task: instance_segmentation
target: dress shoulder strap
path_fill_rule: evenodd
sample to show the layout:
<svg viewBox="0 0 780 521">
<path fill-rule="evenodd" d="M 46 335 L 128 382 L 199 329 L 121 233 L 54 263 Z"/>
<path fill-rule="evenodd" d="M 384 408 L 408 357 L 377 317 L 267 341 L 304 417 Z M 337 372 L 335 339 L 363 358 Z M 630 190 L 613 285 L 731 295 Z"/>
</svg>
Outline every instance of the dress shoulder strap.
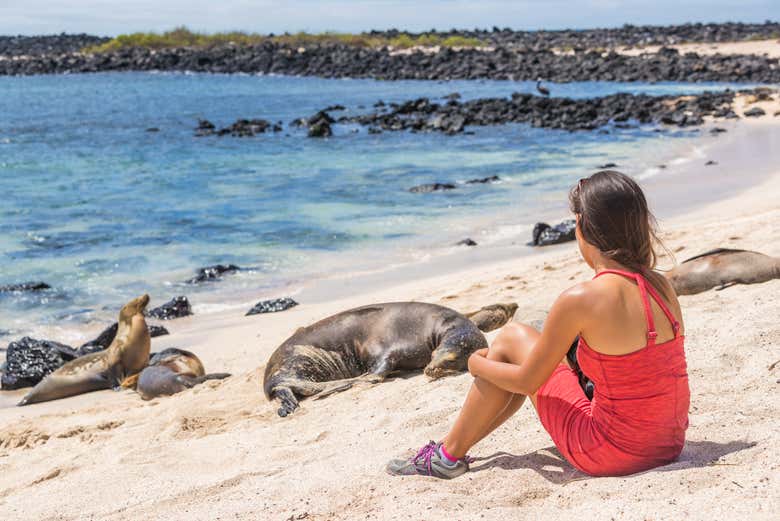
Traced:
<svg viewBox="0 0 780 521">
<path fill-rule="evenodd" d="M 647 346 L 654 345 L 658 335 L 655 326 L 652 310 L 648 294 L 656 301 L 663 312 L 672 325 L 675 337 L 678 338 L 679 323 L 670 311 L 663 300 L 653 286 L 647 282 L 643 276 L 637 273 L 621 270 L 606 269 L 594 275 L 594 279 L 604 274 L 611 273 L 634 279 L 636 282 L 640 292 L 647 324 Z"/>
</svg>

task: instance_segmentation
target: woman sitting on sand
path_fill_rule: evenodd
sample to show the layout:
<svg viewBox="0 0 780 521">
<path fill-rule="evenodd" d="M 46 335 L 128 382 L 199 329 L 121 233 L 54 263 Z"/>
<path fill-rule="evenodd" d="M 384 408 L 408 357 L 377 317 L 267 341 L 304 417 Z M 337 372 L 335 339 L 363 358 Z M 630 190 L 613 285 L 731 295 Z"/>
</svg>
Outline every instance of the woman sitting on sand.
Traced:
<svg viewBox="0 0 780 521">
<path fill-rule="evenodd" d="M 576 235 L 581 255 L 595 273 L 594 278 L 566 290 L 554 303 L 541 333 L 529 326 L 513 323 L 504 327 L 489 349 L 478 350 L 470 357 L 468 367 L 475 378 L 459 416 L 449 433 L 438 443 L 430 442 L 411 460 L 391 460 L 386 470 L 398 475 L 423 474 L 447 479 L 459 476 L 469 470 L 467 451 L 512 416 L 529 396 L 542 423 L 563 456 L 577 469 L 594 476 L 618 476 L 646 470 L 673 461 L 681 452 L 688 423 L 689 394 L 681 311 L 675 292 L 663 276 L 653 271 L 656 262 L 654 221 L 640 187 L 628 176 L 613 171 L 602 171 L 582 180 L 570 193 L 570 206 L 576 217 Z M 588 400 L 565 356 L 571 344 L 579 335 L 578 364 L 595 385 L 593 401 Z"/>
</svg>

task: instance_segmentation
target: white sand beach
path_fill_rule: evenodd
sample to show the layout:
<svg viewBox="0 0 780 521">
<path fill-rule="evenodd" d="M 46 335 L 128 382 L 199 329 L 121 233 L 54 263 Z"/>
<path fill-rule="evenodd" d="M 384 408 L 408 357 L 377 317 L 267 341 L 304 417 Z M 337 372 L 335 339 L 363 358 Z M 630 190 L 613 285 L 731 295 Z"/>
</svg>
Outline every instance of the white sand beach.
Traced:
<svg viewBox="0 0 780 521">
<path fill-rule="evenodd" d="M 495 302 L 518 302 L 517 321 L 540 320 L 560 291 L 592 275 L 571 242 L 510 260 L 482 263 L 420 280 L 357 292 L 347 298 L 303 304 L 286 312 L 248 317 L 234 311 L 179 319 L 166 324 L 173 334 L 153 339 L 153 351 L 176 345 L 199 354 L 208 371 L 230 371 L 232 378 L 205 384 L 172 397 L 143 402 L 133 391 L 102 391 L 22 408 L 0 408 L 0 518 L 17 520 L 232 519 L 284 520 L 411 519 L 775 519 L 780 508 L 780 280 L 681 297 L 687 332 L 686 347 L 692 395 L 686 446 L 678 462 L 642 474 L 618 478 L 589 478 L 563 461 L 529 405 L 471 452 L 477 458 L 470 473 L 451 481 L 391 477 L 383 471 L 386 461 L 443 435 L 455 418 L 472 378 L 467 374 L 431 381 L 421 374 L 396 378 L 375 386 L 363 386 L 320 400 L 305 400 L 294 415 L 281 419 L 261 391 L 264 364 L 273 350 L 299 327 L 339 311 L 372 302 L 411 300 L 440 303 L 465 312 Z M 658 211 L 663 239 L 679 260 L 718 247 L 743 248 L 780 256 L 780 165 L 768 163 L 780 145 L 775 102 L 764 117 L 733 124 L 749 133 L 730 132 L 716 138 L 722 144 L 708 148 L 718 165 L 704 167 L 704 159 L 688 167 L 692 181 L 680 182 L 670 173 L 647 181 L 648 197 Z M 722 199 L 691 208 L 684 201 L 711 190 L 706 178 L 734 180 Z M 764 171 L 750 187 L 744 165 L 761 164 Z M 757 157 L 742 138 L 768 152 Z M 753 156 L 751 164 L 740 159 L 740 150 Z M 16 401 L 24 392 L 3 393 Z M 662 267 L 671 267 L 673 260 L 665 256 Z"/>
</svg>

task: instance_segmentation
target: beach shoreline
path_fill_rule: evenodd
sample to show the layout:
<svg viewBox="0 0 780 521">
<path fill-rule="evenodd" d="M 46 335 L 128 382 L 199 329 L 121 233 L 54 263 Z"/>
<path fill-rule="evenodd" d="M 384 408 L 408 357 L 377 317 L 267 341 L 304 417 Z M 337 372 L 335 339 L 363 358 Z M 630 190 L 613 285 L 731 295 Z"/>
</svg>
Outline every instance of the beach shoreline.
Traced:
<svg viewBox="0 0 780 521">
<path fill-rule="evenodd" d="M 561 460 L 529 405 L 473 450 L 479 458 L 472 473 L 451 482 L 388 477 L 381 468 L 388 459 L 442 435 L 454 418 L 471 380 L 467 374 L 429 382 L 421 373 L 370 387 L 359 387 L 323 400 L 304 400 L 300 410 L 288 418 L 277 418 L 275 405 L 266 401 L 261 389 L 263 366 L 274 348 L 298 328 L 335 312 L 371 302 L 405 300 L 434 302 L 465 312 L 496 302 L 518 302 L 517 321 L 530 322 L 541 319 L 559 292 L 591 275 L 572 242 L 505 259 L 485 248 L 488 259 L 479 258 L 480 247 L 468 251 L 476 257 L 457 269 L 444 263 L 422 278 L 381 276 L 386 285 L 354 284 L 342 279 L 300 295 L 302 305 L 282 313 L 245 317 L 233 310 L 166 322 L 172 335 L 153 339 L 154 352 L 174 345 L 197 353 L 208 371 L 230 371 L 234 376 L 222 382 L 210 382 L 173 397 L 143 402 L 136 393 L 103 391 L 23 408 L 0 407 L 0 514 L 12 519 L 135 519 L 139 517 L 174 519 L 394 519 L 407 516 L 415 519 L 602 518 L 636 519 L 686 517 L 694 519 L 731 518 L 771 519 L 780 508 L 779 405 L 767 397 L 776 392 L 780 368 L 771 365 L 780 357 L 780 280 L 681 297 L 687 332 L 686 348 L 692 392 L 691 422 L 685 450 L 677 462 L 652 471 L 629 477 L 590 479 Z M 693 170 L 690 184 L 681 183 L 675 168 L 647 180 L 648 199 L 660 218 L 662 239 L 679 260 L 716 247 L 746 248 L 780 256 L 780 172 L 772 148 L 780 149 L 777 118 L 739 121 L 727 134 L 712 138 L 705 157 L 679 165 Z M 710 191 L 718 183 L 719 198 L 708 200 L 691 197 L 696 189 Z M 24 391 L 3 393 L 3 400 L 17 399 Z M 661 268 L 671 267 L 671 258 L 661 257 Z M 719 165 L 703 166 L 711 156 Z M 417 266 L 405 271 L 423 274 Z"/>
</svg>

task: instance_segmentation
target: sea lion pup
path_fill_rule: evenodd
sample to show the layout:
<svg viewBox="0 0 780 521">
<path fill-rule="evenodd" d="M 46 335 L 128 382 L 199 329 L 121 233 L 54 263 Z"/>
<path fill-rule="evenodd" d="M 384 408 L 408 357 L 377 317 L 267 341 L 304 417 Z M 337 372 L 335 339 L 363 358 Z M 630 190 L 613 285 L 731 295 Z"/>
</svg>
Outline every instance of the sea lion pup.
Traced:
<svg viewBox="0 0 780 521">
<path fill-rule="evenodd" d="M 119 387 L 120 383 L 128 377 L 140 371 L 147 365 L 150 351 L 150 336 L 143 313 L 149 302 L 149 295 L 143 295 L 127 303 L 121 310 L 119 314 L 117 335 L 106 350 L 79 357 L 67 363 L 43 379 L 21 400 L 20 406 L 67 397 L 92 391 Z"/>
<path fill-rule="evenodd" d="M 518 308 L 517 303 L 510 303 L 506 304 L 500 303 L 483 307 L 480 310 L 463 314 L 468 318 L 483 332 L 489 332 L 501 327 L 511 320 Z"/>
<path fill-rule="evenodd" d="M 697 294 L 715 287 L 718 291 L 734 284 L 752 284 L 765 282 L 780 277 L 780 258 L 776 258 L 752 251 L 719 248 L 701 254 L 688 259 L 665 274 L 678 295 L 686 295 Z"/>
<path fill-rule="evenodd" d="M 209 380 L 226 378 L 231 375 L 227 373 L 218 373 L 206 374 L 202 363 L 194 353 L 176 348 L 169 348 L 152 356 L 147 367 L 139 374 L 123 382 L 123 387 L 135 387 L 142 399 L 148 400 L 161 396 L 169 396 L 190 388 Z"/>
<path fill-rule="evenodd" d="M 318 395 L 322 397 L 348 389 L 357 382 L 379 383 L 389 374 L 396 371 L 424 369 L 424 373 L 433 379 L 466 370 L 468 357 L 476 350 L 487 347 L 486 339 L 473 322 L 459 313 L 446 307 L 425 303 L 401 302 L 369 305 L 340 313 L 298 330 L 274 351 L 266 366 L 263 386 L 266 398 L 280 401 L 278 415 L 285 417 L 299 407 L 298 397 Z"/>
</svg>

